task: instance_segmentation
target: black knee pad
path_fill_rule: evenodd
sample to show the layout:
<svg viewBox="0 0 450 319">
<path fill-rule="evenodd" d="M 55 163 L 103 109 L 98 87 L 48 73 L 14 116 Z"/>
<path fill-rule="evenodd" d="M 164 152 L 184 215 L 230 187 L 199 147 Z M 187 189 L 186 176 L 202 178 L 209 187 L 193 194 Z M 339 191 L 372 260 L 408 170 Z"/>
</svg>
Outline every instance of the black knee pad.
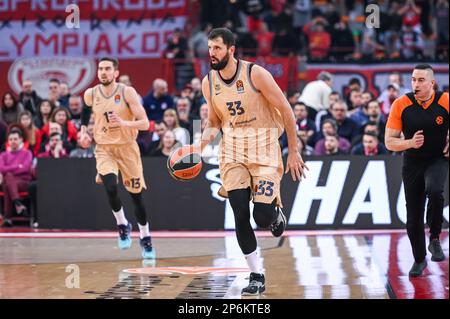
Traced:
<svg viewBox="0 0 450 319">
<path fill-rule="evenodd" d="M 137 222 L 141 225 L 145 225 L 147 222 L 145 206 L 142 199 L 142 192 L 138 193 L 133 193 L 129 192 L 130 195 L 132 199 L 135 209 L 135 215 Z"/>
<path fill-rule="evenodd" d="M 254 206 L 253 213 L 253 217 L 257 225 L 262 228 L 267 228 L 276 220 L 277 216 L 275 201 L 270 204 L 260 203 L 255 203 Z"/>
<path fill-rule="evenodd" d="M 250 216 L 249 208 L 250 192 L 250 188 L 245 189 L 241 189 L 235 190 L 228 192 L 230 204 L 233 210 L 235 217 L 235 219 L 240 220 L 249 220 Z"/>
<path fill-rule="evenodd" d="M 111 207 L 115 212 L 119 211 L 122 206 L 121 202 L 118 196 L 117 177 L 115 174 L 108 174 L 106 175 L 100 175 L 101 178 L 107 193 L 109 201 Z"/>
<path fill-rule="evenodd" d="M 117 176 L 114 174 L 108 174 L 106 175 L 100 175 L 101 178 L 104 186 L 109 195 L 110 192 L 111 193 L 117 193 Z"/>
</svg>

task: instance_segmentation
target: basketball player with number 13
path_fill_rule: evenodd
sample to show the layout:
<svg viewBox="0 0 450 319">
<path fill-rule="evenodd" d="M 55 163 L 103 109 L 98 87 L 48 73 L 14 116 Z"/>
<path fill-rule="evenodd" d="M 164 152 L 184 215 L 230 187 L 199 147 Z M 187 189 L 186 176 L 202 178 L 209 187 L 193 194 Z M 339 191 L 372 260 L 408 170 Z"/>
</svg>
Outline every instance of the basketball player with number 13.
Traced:
<svg viewBox="0 0 450 319">
<path fill-rule="evenodd" d="M 80 145 L 85 146 L 89 144 L 89 138 L 86 132 L 86 126 L 89 121 L 91 110 L 94 114 L 95 121 L 94 126 L 94 137 L 96 144 L 95 155 L 98 181 L 104 184 L 110 205 L 119 230 L 118 245 L 120 249 L 129 249 L 132 243 L 131 234 L 132 226 L 125 216 L 121 201 L 118 195 L 118 174 L 121 173 L 124 186 L 131 196 L 134 206 L 134 211 L 140 232 L 140 244 L 143 258 L 154 260 L 155 254 L 152 244 L 145 209 L 142 198 L 142 190 L 146 188 L 143 174 L 143 170 L 139 148 L 136 141 L 138 130 L 148 130 L 149 124 L 144 108 L 141 104 L 134 88 L 115 82 L 119 74 L 117 59 L 107 57 L 100 59 L 98 65 L 98 76 L 100 84 L 86 90 L 84 97 L 85 105 L 81 116 L 82 124 L 80 138 Z"/>
</svg>

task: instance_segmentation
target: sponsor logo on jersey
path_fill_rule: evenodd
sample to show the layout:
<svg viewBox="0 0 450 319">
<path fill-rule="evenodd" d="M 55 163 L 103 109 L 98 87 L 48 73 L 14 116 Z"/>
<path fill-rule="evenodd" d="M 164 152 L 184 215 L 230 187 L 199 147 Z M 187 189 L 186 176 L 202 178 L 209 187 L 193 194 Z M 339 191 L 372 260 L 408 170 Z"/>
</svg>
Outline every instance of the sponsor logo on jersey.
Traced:
<svg viewBox="0 0 450 319">
<path fill-rule="evenodd" d="M 245 92 L 244 90 L 244 86 L 242 80 L 238 80 L 236 83 L 237 91 L 240 95 L 240 93 L 244 93 Z"/>
</svg>

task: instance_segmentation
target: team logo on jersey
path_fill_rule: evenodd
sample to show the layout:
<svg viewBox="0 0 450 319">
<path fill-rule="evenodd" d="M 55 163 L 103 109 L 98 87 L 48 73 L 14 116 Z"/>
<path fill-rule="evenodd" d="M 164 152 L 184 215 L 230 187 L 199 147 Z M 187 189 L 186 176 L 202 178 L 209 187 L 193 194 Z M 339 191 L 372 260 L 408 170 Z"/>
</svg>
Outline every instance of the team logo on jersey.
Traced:
<svg viewBox="0 0 450 319">
<path fill-rule="evenodd" d="M 124 184 L 126 187 L 130 187 L 131 184 L 129 180 L 125 180 L 124 183 Z"/>
<path fill-rule="evenodd" d="M 437 116 L 435 120 L 438 125 L 442 125 L 444 121 L 444 118 L 441 116 Z"/>
<path fill-rule="evenodd" d="M 215 84 L 215 87 L 214 87 L 216 91 L 219 91 L 221 88 L 220 84 Z"/>
<path fill-rule="evenodd" d="M 236 83 L 237 91 L 239 93 L 244 93 L 244 86 L 242 81 L 240 80 L 239 79 Z"/>
<path fill-rule="evenodd" d="M 119 94 L 117 95 L 115 95 L 114 101 L 115 99 L 115 104 L 120 104 L 120 102 L 121 98 Z"/>
</svg>

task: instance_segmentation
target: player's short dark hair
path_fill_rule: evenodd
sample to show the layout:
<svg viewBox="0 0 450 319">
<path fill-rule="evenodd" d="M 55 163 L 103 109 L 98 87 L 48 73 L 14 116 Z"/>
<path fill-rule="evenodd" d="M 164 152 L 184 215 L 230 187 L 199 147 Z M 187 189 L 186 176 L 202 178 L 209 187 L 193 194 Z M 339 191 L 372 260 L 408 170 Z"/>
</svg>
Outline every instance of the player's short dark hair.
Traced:
<svg viewBox="0 0 450 319">
<path fill-rule="evenodd" d="M 112 62 L 114 69 L 117 70 L 119 66 L 119 63 L 117 59 L 110 57 L 102 57 L 99 61 L 99 63 L 103 61 L 107 61 Z"/>
<path fill-rule="evenodd" d="M 212 30 L 211 31 L 208 36 L 208 40 L 213 40 L 220 37 L 222 38 L 223 42 L 227 47 L 228 48 L 235 45 L 235 38 L 233 34 L 229 29 L 225 28 L 216 28 Z"/>
<path fill-rule="evenodd" d="M 433 70 L 432 66 L 428 64 L 424 63 L 425 64 L 419 64 L 414 67 L 415 70 Z"/>
</svg>

